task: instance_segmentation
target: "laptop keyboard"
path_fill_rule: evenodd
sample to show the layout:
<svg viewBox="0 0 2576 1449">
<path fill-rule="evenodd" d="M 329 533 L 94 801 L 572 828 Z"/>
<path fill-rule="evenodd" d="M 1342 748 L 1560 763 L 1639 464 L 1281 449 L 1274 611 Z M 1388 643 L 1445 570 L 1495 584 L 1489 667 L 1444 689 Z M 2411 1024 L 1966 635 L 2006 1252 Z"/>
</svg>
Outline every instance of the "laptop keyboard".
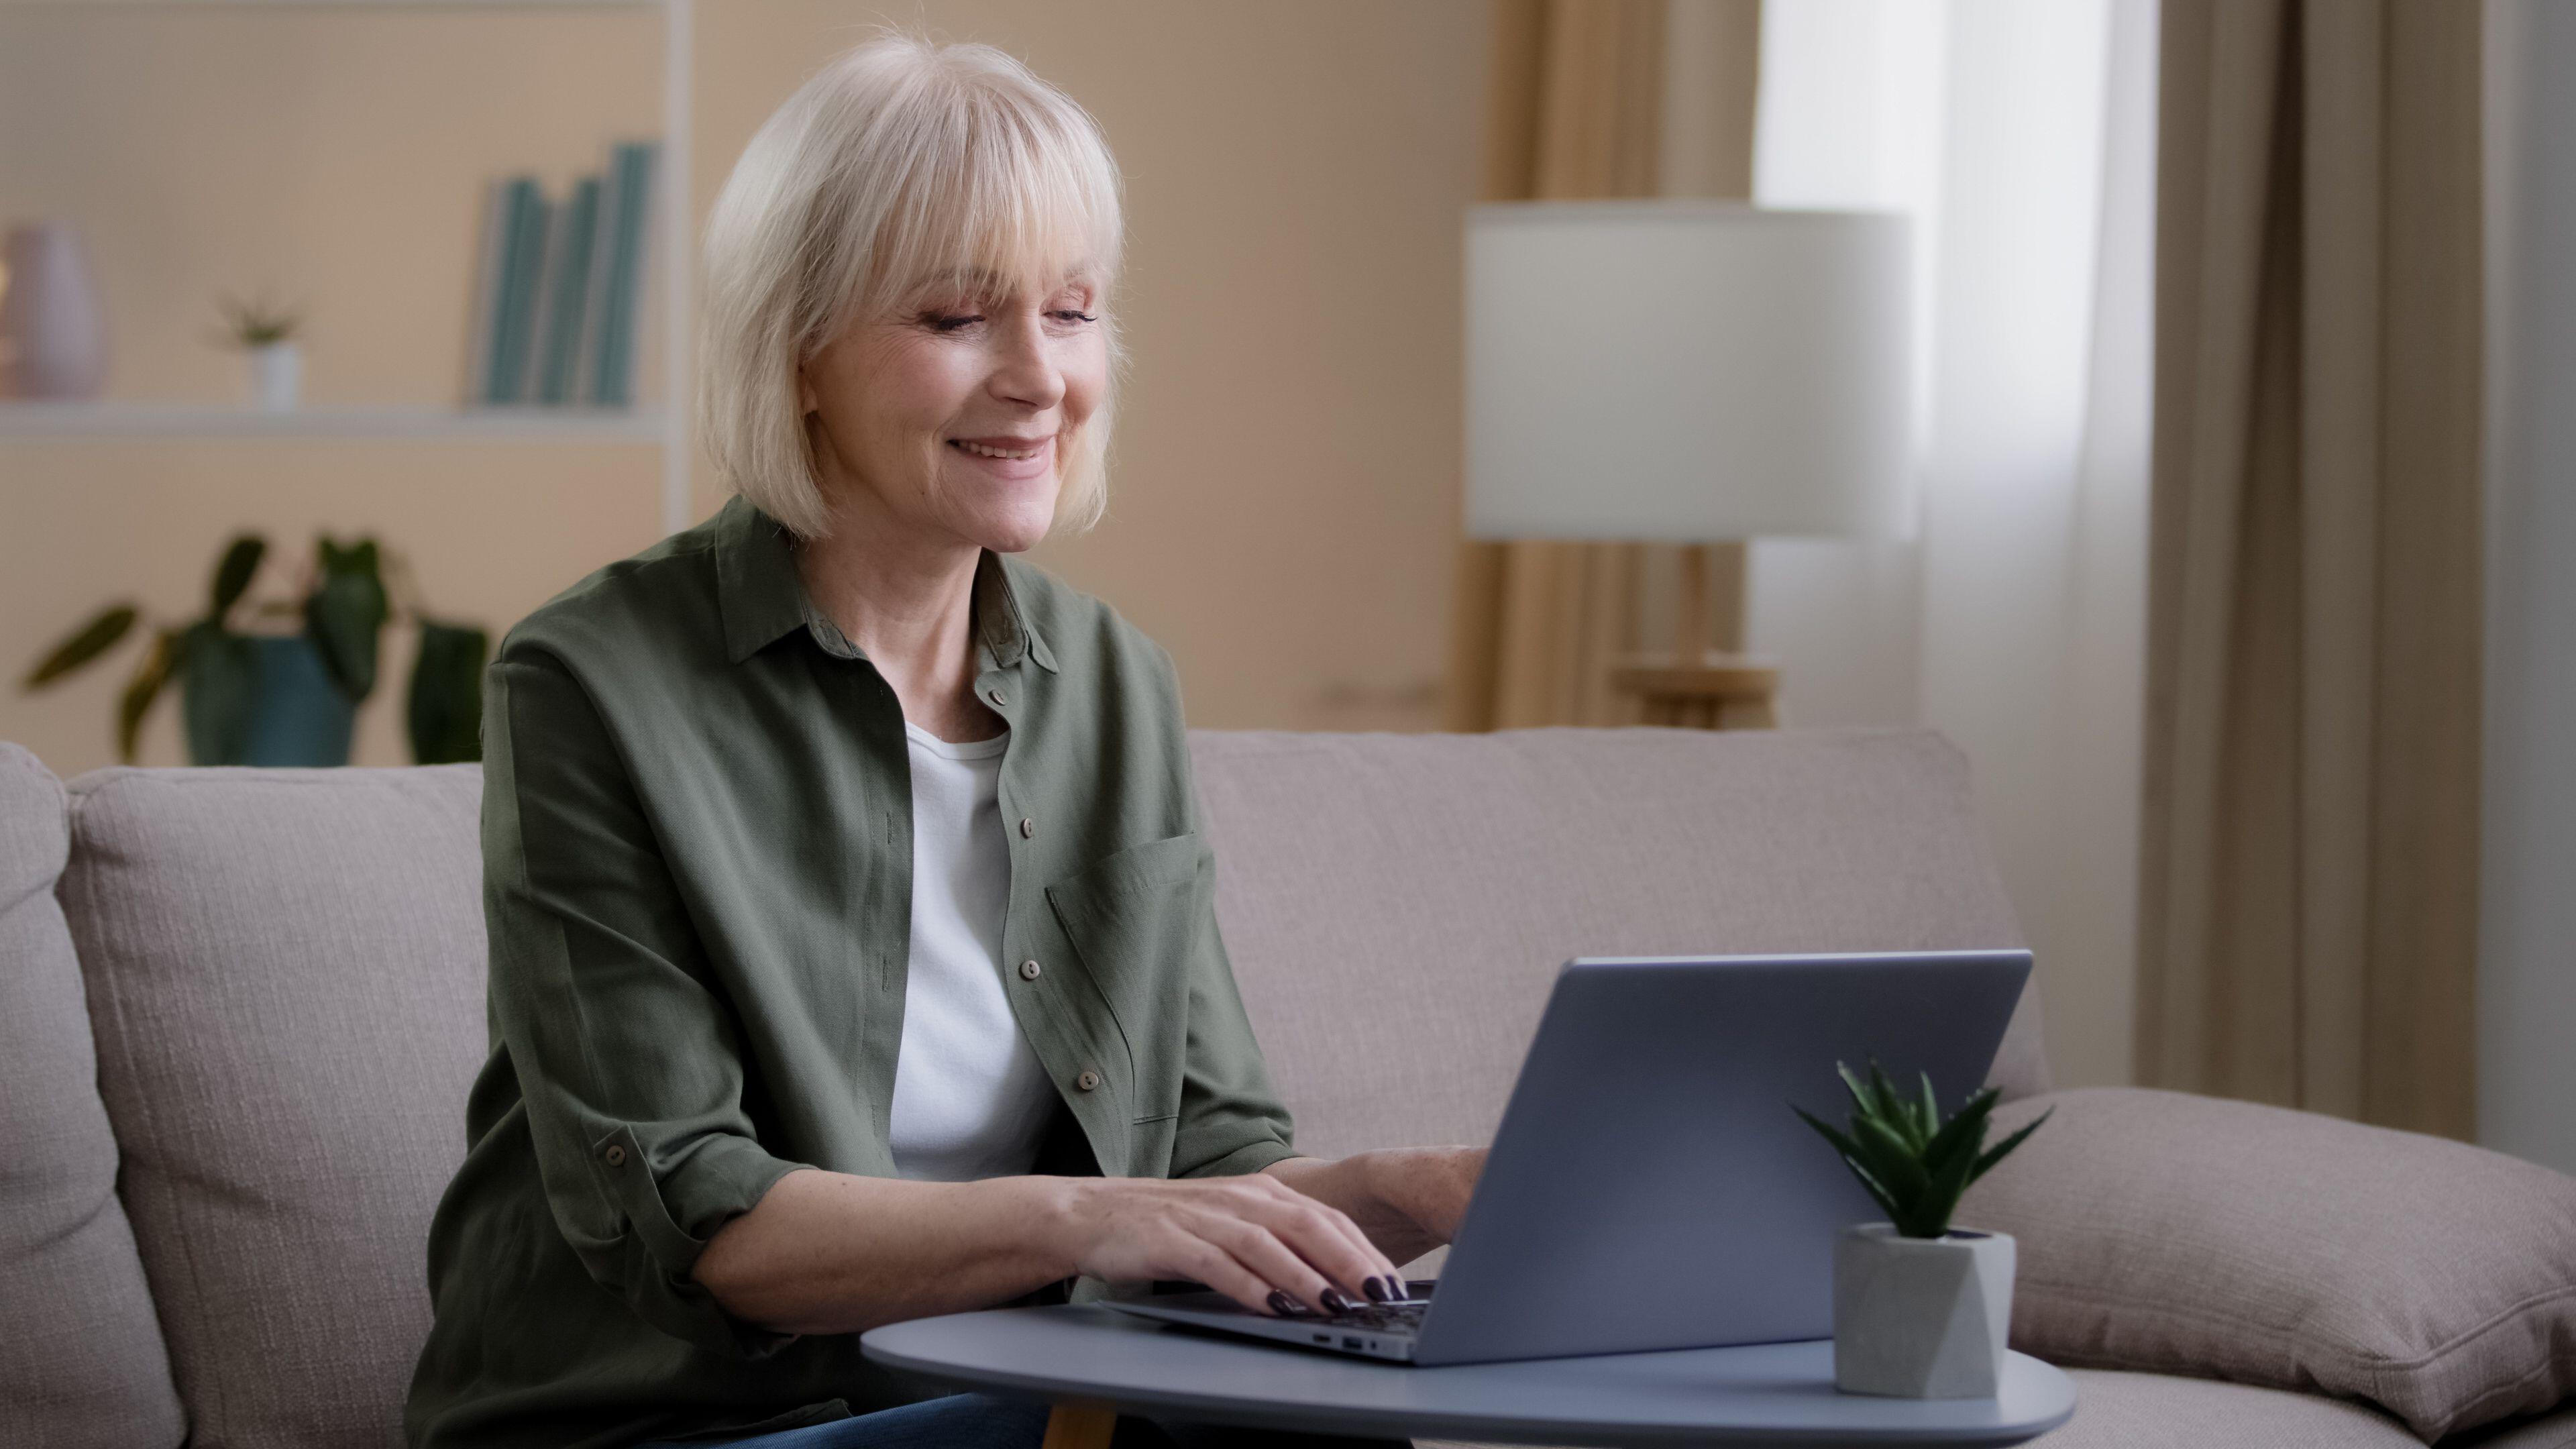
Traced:
<svg viewBox="0 0 2576 1449">
<path fill-rule="evenodd" d="M 1429 1302 L 1421 1298 L 1386 1304 L 1364 1304 L 1342 1313 L 1319 1315 L 1315 1320 L 1330 1325 L 1409 1333 L 1417 1331 Z"/>
</svg>

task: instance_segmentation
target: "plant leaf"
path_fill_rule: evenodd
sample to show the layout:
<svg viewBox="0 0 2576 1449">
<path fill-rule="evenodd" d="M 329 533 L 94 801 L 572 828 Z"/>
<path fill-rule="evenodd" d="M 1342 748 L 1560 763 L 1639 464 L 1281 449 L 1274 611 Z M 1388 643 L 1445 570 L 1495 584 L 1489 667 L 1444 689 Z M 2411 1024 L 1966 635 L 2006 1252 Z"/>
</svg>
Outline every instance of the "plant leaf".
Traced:
<svg viewBox="0 0 2576 1449">
<path fill-rule="evenodd" d="M 1873 1115 L 1876 1111 L 1876 1104 L 1870 1090 L 1858 1076 L 1847 1066 L 1838 1061 L 1836 1068 L 1855 1104 L 1855 1117 Z"/>
<path fill-rule="evenodd" d="M 163 629 L 156 632 L 144 656 L 120 697 L 118 719 L 118 744 L 120 760 L 130 765 L 136 761 L 142 722 L 170 675 L 177 652 L 174 631 Z"/>
<path fill-rule="evenodd" d="M 371 540 L 344 550 L 324 535 L 316 540 L 323 576 L 305 607 L 306 630 L 344 696 L 360 703 L 372 692 L 376 679 L 380 633 L 391 609 L 376 565 L 377 555 Z"/>
<path fill-rule="evenodd" d="M 1973 1153 L 1963 1150 L 1954 1152 L 1931 1176 L 1917 1205 L 1915 1230 L 1910 1236 L 1937 1238 L 1947 1231 L 1954 1211 L 1971 1178 L 1975 1159 Z"/>
<path fill-rule="evenodd" d="M 1848 1161 L 1858 1163 L 1862 1156 L 1861 1149 L 1848 1135 L 1802 1109 L 1792 1105 L 1793 1112 L 1832 1144 L 1838 1153 Z"/>
<path fill-rule="evenodd" d="M 481 677 L 489 652 L 489 635 L 479 627 L 449 624 L 423 619 L 407 702 L 407 721 L 415 762 L 422 764 L 469 762 L 481 759 Z"/>
<path fill-rule="evenodd" d="M 1990 1087 L 1979 1090 L 1935 1135 L 1924 1151 L 1928 1170 L 1936 1170 L 1954 1155 L 1963 1155 L 1973 1160 L 1982 1141 L 1988 1118 L 1999 1096 L 1998 1090 Z"/>
<path fill-rule="evenodd" d="M 1901 1222 L 1903 1214 L 1894 1196 L 1872 1175 L 1864 1168 L 1852 1162 L 1850 1166 L 1856 1178 L 1874 1202 L 1892 1223 Z"/>
<path fill-rule="evenodd" d="M 235 536 L 223 554 L 211 579 L 208 617 L 220 624 L 245 592 L 264 557 L 266 546 L 264 538 L 255 534 L 246 533 Z"/>
<path fill-rule="evenodd" d="M 184 659 L 182 706 L 192 763 L 200 766 L 240 764 L 246 760 L 250 718 L 255 702 L 258 670 L 256 645 L 249 636 L 231 633 L 209 619 L 189 627 L 179 646 Z"/>
<path fill-rule="evenodd" d="M 2016 1148 L 2054 1113 L 2056 1107 L 2052 1106 L 2035 1119 L 1987 1151 L 1977 1159 L 1968 1179 L 1972 1184 Z"/>
<path fill-rule="evenodd" d="M 1896 1133 L 1911 1149 L 1919 1151 L 1923 1143 L 1915 1131 L 1915 1124 L 1905 1102 L 1884 1070 L 1873 1058 L 1869 1061 L 1870 1084 L 1876 1103 L 1875 1117 Z"/>
<path fill-rule="evenodd" d="M 1862 1150 L 1850 1137 L 1793 1104 L 1792 1111 L 1832 1144 L 1844 1163 L 1868 1194 L 1893 1222 L 1899 1215 L 1894 1198 L 1864 1163 Z"/>
<path fill-rule="evenodd" d="M 1915 1152 L 1893 1128 L 1874 1118 L 1857 1118 L 1853 1124 L 1853 1137 L 1865 1152 L 1864 1163 L 1887 1187 L 1898 1202 L 1909 1202 L 1920 1196 L 1927 1184 L 1926 1174 Z"/>
<path fill-rule="evenodd" d="M 120 641 L 136 621 L 139 612 L 133 605 L 120 603 L 106 607 L 60 643 L 34 666 L 22 682 L 22 689 L 37 689 L 97 658 Z"/>
</svg>

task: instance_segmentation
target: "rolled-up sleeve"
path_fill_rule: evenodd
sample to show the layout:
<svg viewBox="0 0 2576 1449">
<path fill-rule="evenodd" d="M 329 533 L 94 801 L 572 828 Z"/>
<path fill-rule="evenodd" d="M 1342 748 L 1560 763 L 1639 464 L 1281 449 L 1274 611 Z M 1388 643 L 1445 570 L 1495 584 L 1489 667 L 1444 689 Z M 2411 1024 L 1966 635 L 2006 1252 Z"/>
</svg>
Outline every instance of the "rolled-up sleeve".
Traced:
<svg viewBox="0 0 2576 1449">
<path fill-rule="evenodd" d="M 1190 987 L 1190 1014 L 1179 1119 L 1174 1136 L 1172 1175 L 1179 1178 L 1254 1173 L 1295 1154 L 1291 1117 L 1275 1093 L 1241 1000 L 1212 910 L 1202 910 L 1202 948 L 1193 955 L 1198 966 Z"/>
<path fill-rule="evenodd" d="M 492 1021 L 521 1089 L 545 1195 L 557 1225 L 593 1278 L 657 1328 L 701 1347 L 747 1359 L 771 1356 L 796 1336 L 762 1329 L 724 1310 L 690 1272 L 709 1237 L 727 1220 L 752 1208 L 780 1176 L 801 1166 L 764 1150 L 743 1107 L 744 1066 L 734 1011 L 710 979 L 705 955 L 621 754 L 590 698 L 563 662 L 542 649 L 506 645 L 485 674 L 483 839 Z"/>
<path fill-rule="evenodd" d="M 1206 813 L 1196 783 L 1178 707 L 1177 677 L 1167 654 L 1160 654 L 1174 702 L 1167 721 L 1173 762 L 1200 846 L 1191 907 L 1195 939 L 1187 988 L 1189 1011 L 1179 1117 L 1175 1127 L 1171 1174 L 1174 1178 L 1246 1174 L 1297 1154 L 1293 1145 L 1293 1120 L 1271 1084 L 1263 1056 L 1241 997 L 1215 910 L 1215 863 L 1205 830 Z"/>
</svg>

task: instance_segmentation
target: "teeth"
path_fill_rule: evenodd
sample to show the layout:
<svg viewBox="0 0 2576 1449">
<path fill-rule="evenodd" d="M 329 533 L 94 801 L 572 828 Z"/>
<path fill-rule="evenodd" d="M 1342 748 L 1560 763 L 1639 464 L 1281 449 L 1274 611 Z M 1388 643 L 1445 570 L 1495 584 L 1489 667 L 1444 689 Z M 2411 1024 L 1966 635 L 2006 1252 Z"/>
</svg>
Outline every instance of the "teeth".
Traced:
<svg viewBox="0 0 2576 1449">
<path fill-rule="evenodd" d="M 971 453 L 996 459 L 1015 460 L 1024 460 L 1036 457 L 1041 449 L 1037 448 L 1016 451 L 995 448 L 964 440 L 954 440 L 956 446 Z"/>
</svg>

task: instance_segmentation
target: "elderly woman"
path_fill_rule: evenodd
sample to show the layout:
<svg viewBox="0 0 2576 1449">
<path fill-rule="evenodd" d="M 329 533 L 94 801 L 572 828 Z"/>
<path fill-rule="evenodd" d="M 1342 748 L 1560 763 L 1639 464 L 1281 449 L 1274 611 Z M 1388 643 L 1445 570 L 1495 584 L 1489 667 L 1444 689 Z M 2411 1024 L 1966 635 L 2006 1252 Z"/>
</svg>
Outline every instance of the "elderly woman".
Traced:
<svg viewBox="0 0 2576 1449">
<path fill-rule="evenodd" d="M 1196 1279 L 1257 1310 L 1290 1313 L 1401 1293 L 1396 1266 L 1449 1237 L 1482 1159 L 1464 1148 L 1299 1157 L 1238 996 L 1218 930 L 1171 659 L 1112 610 L 1015 557 L 1046 536 L 1099 518 L 1118 348 L 1112 302 L 1123 236 L 1116 167 L 1084 111 L 999 51 L 892 37 L 843 54 L 788 100 L 751 141 L 707 228 L 701 430 L 734 495 L 712 519 L 586 577 L 513 628 L 486 675 L 484 834 L 492 1051 L 468 1101 L 469 1153 L 436 1211 L 428 1254 L 435 1318 L 405 1413 L 413 1446 L 1037 1444 L 1040 1407 L 976 1395 L 938 1396 L 863 1359 L 858 1331 L 908 1317 L 1097 1295 L 1107 1284 Z"/>
</svg>

